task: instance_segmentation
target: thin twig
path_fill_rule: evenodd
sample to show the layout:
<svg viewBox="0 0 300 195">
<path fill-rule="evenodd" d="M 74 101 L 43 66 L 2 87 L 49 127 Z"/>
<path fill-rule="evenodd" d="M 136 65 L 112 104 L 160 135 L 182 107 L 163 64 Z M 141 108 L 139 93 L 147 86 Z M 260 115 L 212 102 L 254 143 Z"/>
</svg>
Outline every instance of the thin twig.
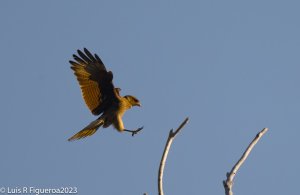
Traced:
<svg viewBox="0 0 300 195">
<path fill-rule="evenodd" d="M 159 195 L 164 195 L 163 188 L 163 177 L 164 169 L 165 165 L 169 150 L 173 141 L 175 137 L 179 132 L 186 124 L 188 122 L 189 118 L 186 118 L 177 129 L 174 133 L 172 128 L 169 133 L 169 134 L 164 150 L 161 160 L 158 175 L 158 187 Z"/>
<path fill-rule="evenodd" d="M 268 128 L 265 128 L 259 132 L 252 141 L 247 148 L 241 157 L 238 161 L 234 166 L 230 172 L 226 174 L 227 177 L 226 182 L 224 179 L 223 184 L 225 191 L 225 195 L 233 195 L 232 189 L 233 185 L 233 181 L 236 174 L 239 169 L 244 162 L 245 161 L 252 150 L 253 148 L 260 139 L 268 130 Z"/>
</svg>

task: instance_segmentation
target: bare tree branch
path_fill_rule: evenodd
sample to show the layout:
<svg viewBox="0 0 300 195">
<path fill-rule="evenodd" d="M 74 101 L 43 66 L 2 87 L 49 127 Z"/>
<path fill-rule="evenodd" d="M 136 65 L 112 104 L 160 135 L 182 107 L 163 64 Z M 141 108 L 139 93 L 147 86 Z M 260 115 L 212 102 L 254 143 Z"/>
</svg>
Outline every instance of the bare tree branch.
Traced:
<svg viewBox="0 0 300 195">
<path fill-rule="evenodd" d="M 232 189 L 233 185 L 233 181 L 236 174 L 239 169 L 244 162 L 245 161 L 252 150 L 253 148 L 264 134 L 268 131 L 268 128 L 265 128 L 259 132 L 249 145 L 241 157 L 238 161 L 234 166 L 230 172 L 226 174 L 227 177 L 226 182 L 224 179 L 223 184 L 225 191 L 225 195 L 233 195 Z"/>
<path fill-rule="evenodd" d="M 163 188 L 163 177 L 164 169 L 165 165 L 169 150 L 173 141 L 175 137 L 179 132 L 186 124 L 188 122 L 189 118 L 186 118 L 177 129 L 174 133 L 172 128 L 169 133 L 169 134 L 164 150 L 161 160 L 158 175 L 158 187 L 159 195 L 164 195 Z"/>
</svg>

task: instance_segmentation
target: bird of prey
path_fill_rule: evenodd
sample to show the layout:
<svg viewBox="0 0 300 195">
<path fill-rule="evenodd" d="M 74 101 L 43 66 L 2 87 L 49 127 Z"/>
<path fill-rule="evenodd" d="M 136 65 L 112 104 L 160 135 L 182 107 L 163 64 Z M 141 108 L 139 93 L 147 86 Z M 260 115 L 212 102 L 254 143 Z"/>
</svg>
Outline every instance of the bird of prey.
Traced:
<svg viewBox="0 0 300 195">
<path fill-rule="evenodd" d="M 100 115 L 100 117 L 92 122 L 80 131 L 67 140 L 71 141 L 79 139 L 93 135 L 97 131 L 99 127 L 107 128 L 111 125 L 120 132 L 126 131 L 131 132 L 133 136 L 144 127 L 139 128 L 135 130 L 131 130 L 125 129 L 122 119 L 122 117 L 126 110 L 130 109 L 134 106 L 141 106 L 140 101 L 135 97 L 130 95 L 122 96 L 120 94 L 120 88 L 115 88 L 113 82 L 113 74 L 111 71 L 107 71 L 105 66 L 102 61 L 97 54 L 93 55 L 85 48 L 84 48 L 83 52 L 77 49 L 78 55 L 73 54 L 74 61 L 69 61 L 80 86 L 83 98 L 87 106 L 91 112 L 95 115 Z"/>
</svg>

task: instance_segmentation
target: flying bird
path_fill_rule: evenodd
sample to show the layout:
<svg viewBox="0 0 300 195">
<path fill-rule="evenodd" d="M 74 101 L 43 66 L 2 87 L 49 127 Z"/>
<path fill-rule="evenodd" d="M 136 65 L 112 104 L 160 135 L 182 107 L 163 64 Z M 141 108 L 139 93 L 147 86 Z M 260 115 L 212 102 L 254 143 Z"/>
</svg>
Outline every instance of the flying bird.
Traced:
<svg viewBox="0 0 300 195">
<path fill-rule="evenodd" d="M 142 127 L 135 130 L 131 130 L 125 129 L 122 119 L 123 114 L 129 109 L 135 106 L 141 106 L 140 101 L 135 97 L 131 95 L 121 96 L 120 94 L 121 88 L 115 88 L 113 82 L 113 73 L 107 70 L 104 64 L 97 54 L 93 55 L 85 48 L 84 48 L 83 52 L 77 49 L 78 55 L 73 54 L 74 61 L 69 61 L 80 86 L 83 98 L 87 106 L 91 112 L 95 115 L 100 115 L 100 117 L 93 121 L 88 125 L 80 131 L 68 139 L 68 141 L 76 140 L 87 137 L 92 135 L 101 127 L 106 128 L 112 125 L 116 129 L 120 132 L 126 131 L 132 133 L 132 136 L 144 128 Z"/>
</svg>

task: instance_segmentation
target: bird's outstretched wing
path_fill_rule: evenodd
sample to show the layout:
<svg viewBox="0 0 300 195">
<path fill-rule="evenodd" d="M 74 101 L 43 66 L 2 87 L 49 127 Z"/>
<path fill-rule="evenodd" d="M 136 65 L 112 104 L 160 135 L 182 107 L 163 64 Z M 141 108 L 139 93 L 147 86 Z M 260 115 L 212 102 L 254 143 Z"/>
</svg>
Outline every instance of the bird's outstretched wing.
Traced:
<svg viewBox="0 0 300 195">
<path fill-rule="evenodd" d="M 74 54 L 73 57 L 75 61 L 69 61 L 71 64 L 71 69 L 73 69 L 79 83 L 82 93 L 83 98 L 87 106 L 94 115 L 98 115 L 102 113 L 106 109 L 110 107 L 114 101 L 119 101 L 119 95 L 114 88 L 113 81 L 113 75 L 111 71 L 107 71 L 102 61 L 97 54 L 93 55 L 84 47 L 84 52 L 77 50 L 79 56 Z"/>
</svg>

